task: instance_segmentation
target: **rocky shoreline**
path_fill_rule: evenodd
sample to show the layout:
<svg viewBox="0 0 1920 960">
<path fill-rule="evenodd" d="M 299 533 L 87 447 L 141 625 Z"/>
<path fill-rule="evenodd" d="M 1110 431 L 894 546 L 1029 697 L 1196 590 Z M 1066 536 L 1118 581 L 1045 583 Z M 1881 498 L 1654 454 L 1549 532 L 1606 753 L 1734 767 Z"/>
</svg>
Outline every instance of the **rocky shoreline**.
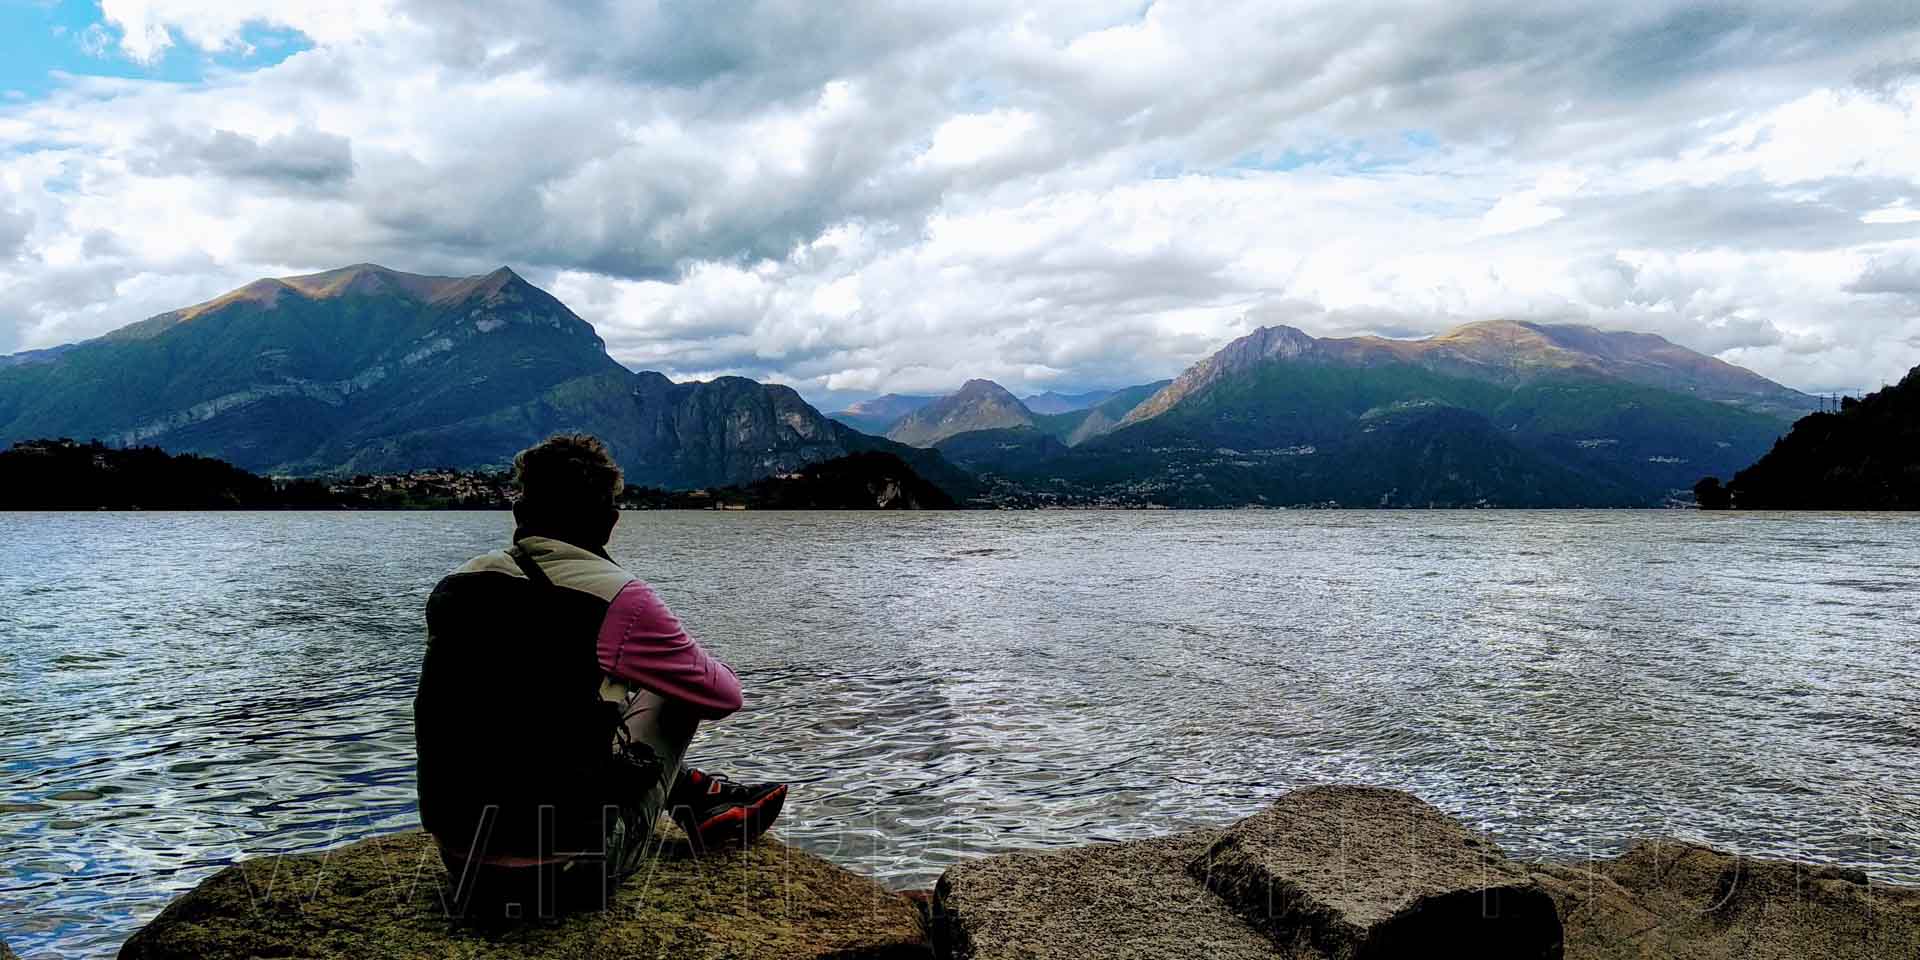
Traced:
<svg viewBox="0 0 1920 960">
<path fill-rule="evenodd" d="M 1508 859 L 1495 844 L 1405 792 L 1340 786 L 1297 790 L 1238 823 L 1151 840 L 999 855 L 949 868 L 929 899 L 904 896 L 769 837 L 741 855 L 702 859 L 668 833 L 641 874 L 625 884 L 609 911 L 486 933 L 452 923 L 442 905 L 443 872 L 427 836 L 414 832 L 374 838 L 320 853 L 252 859 L 226 868 L 182 896 L 123 946 L 121 960 L 407 957 L 784 958 L 1140 958 L 1379 958 L 1447 955 L 1449 943 L 1482 957 L 1545 958 L 1920 957 L 1920 888 L 1874 884 L 1860 871 L 1745 858 L 1678 841 L 1642 841 L 1618 858 L 1579 864 L 1529 864 Z"/>
</svg>

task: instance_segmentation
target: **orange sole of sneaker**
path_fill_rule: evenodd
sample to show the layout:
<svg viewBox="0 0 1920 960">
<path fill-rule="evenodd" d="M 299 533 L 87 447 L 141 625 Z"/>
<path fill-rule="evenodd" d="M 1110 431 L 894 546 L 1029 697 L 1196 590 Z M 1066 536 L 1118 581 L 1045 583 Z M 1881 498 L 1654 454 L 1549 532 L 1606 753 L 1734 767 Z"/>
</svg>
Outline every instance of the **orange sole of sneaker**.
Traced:
<svg viewBox="0 0 1920 960">
<path fill-rule="evenodd" d="M 766 831 L 777 818 L 783 807 L 788 788 L 783 785 L 751 804 L 733 807 L 702 822 L 693 831 L 688 831 L 689 837 L 699 849 L 708 850 L 745 848 Z"/>
</svg>

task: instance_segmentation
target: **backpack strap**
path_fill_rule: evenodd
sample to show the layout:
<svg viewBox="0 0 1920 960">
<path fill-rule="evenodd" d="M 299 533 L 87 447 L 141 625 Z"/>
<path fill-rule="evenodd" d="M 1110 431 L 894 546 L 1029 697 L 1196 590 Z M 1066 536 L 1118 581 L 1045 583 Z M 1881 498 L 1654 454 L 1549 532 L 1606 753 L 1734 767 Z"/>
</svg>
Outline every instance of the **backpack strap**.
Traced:
<svg viewBox="0 0 1920 960">
<path fill-rule="evenodd" d="M 506 551 L 509 557 L 515 561 L 525 575 L 537 586 L 551 590 L 555 585 L 526 550 L 517 542 Z"/>
<path fill-rule="evenodd" d="M 612 701 L 597 693 L 593 702 L 601 712 L 612 733 L 612 750 L 601 772 L 603 794 L 614 802 L 610 806 L 620 810 L 620 840 L 608 843 L 625 848 L 613 856 L 618 868 L 629 873 L 636 867 L 626 862 L 645 850 L 645 839 L 652 835 L 652 825 L 642 826 L 642 803 L 661 782 L 664 766 L 656 751 L 648 743 L 631 738 L 625 724 L 627 700 Z M 546 590 L 558 589 L 522 545 L 516 542 L 506 552 L 537 587 Z"/>
</svg>

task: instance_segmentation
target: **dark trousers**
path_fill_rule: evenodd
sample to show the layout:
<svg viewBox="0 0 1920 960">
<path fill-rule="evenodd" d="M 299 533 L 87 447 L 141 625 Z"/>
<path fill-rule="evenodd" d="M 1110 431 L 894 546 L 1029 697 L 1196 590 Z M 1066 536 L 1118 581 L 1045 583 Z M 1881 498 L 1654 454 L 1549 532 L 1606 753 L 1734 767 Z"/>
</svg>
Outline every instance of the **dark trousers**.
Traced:
<svg viewBox="0 0 1920 960">
<path fill-rule="evenodd" d="M 481 924 L 539 918 L 549 919 L 568 912 L 603 909 L 619 884 L 642 866 L 655 826 L 667 803 L 698 722 L 684 706 L 644 690 L 634 690 L 611 680 L 602 683 L 602 697 L 622 704 L 625 735 L 613 748 L 625 756 L 615 764 L 620 779 L 618 803 L 602 808 L 601 849 L 542 851 L 539 864 L 503 865 L 463 860 L 442 844 L 442 858 L 449 872 L 449 909 L 458 918 Z M 542 836 L 557 836 L 559 831 L 542 828 Z"/>
</svg>

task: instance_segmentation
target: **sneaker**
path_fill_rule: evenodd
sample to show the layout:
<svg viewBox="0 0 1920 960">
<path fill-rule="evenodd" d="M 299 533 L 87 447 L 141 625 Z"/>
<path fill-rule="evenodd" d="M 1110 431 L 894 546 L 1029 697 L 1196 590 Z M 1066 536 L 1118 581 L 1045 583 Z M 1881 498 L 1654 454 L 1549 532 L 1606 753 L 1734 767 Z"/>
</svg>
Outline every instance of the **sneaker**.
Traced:
<svg viewBox="0 0 1920 960">
<path fill-rule="evenodd" d="M 736 784 L 722 775 L 686 767 L 677 780 L 667 801 L 673 818 L 686 834 L 696 851 L 743 848 L 751 844 L 770 827 L 781 811 L 787 792 L 786 784 Z"/>
</svg>

